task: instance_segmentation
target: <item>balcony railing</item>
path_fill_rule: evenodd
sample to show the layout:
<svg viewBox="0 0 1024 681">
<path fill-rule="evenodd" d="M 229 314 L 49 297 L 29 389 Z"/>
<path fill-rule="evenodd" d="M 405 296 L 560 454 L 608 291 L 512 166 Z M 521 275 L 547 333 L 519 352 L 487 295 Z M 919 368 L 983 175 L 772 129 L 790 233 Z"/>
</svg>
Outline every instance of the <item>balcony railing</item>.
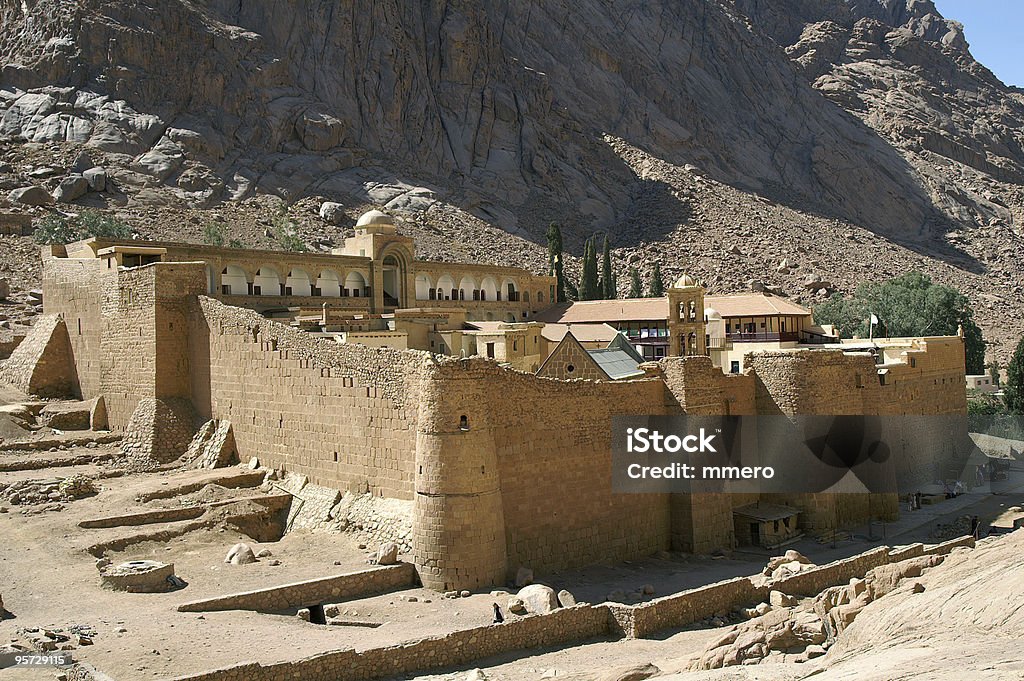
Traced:
<svg viewBox="0 0 1024 681">
<path fill-rule="evenodd" d="M 800 343 L 822 345 L 828 344 L 838 344 L 841 342 L 838 337 L 830 336 L 813 332 L 803 331 L 800 339 Z"/>
<path fill-rule="evenodd" d="M 726 339 L 730 342 L 736 343 L 749 342 L 794 342 L 799 340 L 799 332 L 734 332 L 726 334 Z"/>
</svg>

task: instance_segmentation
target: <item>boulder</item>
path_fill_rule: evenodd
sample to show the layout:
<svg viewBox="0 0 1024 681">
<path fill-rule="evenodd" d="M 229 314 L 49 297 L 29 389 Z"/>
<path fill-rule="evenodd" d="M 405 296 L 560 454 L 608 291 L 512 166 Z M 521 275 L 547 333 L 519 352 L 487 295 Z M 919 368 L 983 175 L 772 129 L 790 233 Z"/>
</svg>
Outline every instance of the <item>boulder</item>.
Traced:
<svg viewBox="0 0 1024 681">
<path fill-rule="evenodd" d="M 61 203 L 70 203 L 84 196 L 89 190 L 89 183 L 82 174 L 73 174 L 61 180 L 54 192 L 53 197 L 56 202 Z"/>
<path fill-rule="evenodd" d="M 248 564 L 257 562 L 257 559 L 250 546 L 244 543 L 238 543 L 230 549 L 225 558 L 224 562 L 236 565 Z"/>
<path fill-rule="evenodd" d="M 507 610 L 513 614 L 520 615 L 524 615 L 528 614 L 528 610 L 526 604 L 521 598 L 514 596 L 507 601 Z"/>
<path fill-rule="evenodd" d="M 398 563 L 398 545 L 392 542 L 383 544 L 379 547 L 376 553 L 376 563 L 379 565 L 394 565 Z"/>
<path fill-rule="evenodd" d="M 772 607 L 790 607 L 796 604 L 797 599 L 780 591 L 772 590 L 769 596 L 769 602 Z"/>
<path fill-rule="evenodd" d="M 51 402 L 44 407 L 40 415 L 41 422 L 51 428 L 67 431 L 78 431 L 90 429 L 93 404 L 91 400 L 88 402 Z"/>
<path fill-rule="evenodd" d="M 37 186 L 31 186 L 15 189 L 9 193 L 8 198 L 13 203 L 31 206 L 39 206 L 48 205 L 54 202 L 53 196 L 44 188 Z"/>
<path fill-rule="evenodd" d="M 94 167 L 84 171 L 82 175 L 87 182 L 90 190 L 96 192 L 105 192 L 107 185 L 107 173 L 105 169 L 101 167 Z"/>
<path fill-rule="evenodd" d="M 562 607 L 571 607 L 576 605 L 576 598 L 568 591 L 563 589 L 558 592 L 557 597 L 558 604 Z"/>
<path fill-rule="evenodd" d="M 550 587 L 539 584 L 532 584 L 525 587 L 518 592 L 516 597 L 525 603 L 526 608 L 530 613 L 539 614 L 545 614 L 557 609 L 559 604 L 556 592 Z"/>
<path fill-rule="evenodd" d="M 268 549 L 263 548 L 255 554 L 257 558 L 267 558 L 273 556 L 272 552 Z"/>
<path fill-rule="evenodd" d="M 344 205 L 340 203 L 327 201 L 321 204 L 319 211 L 319 215 L 323 220 L 332 225 L 339 226 L 343 224 L 346 218 L 344 210 Z"/>
<path fill-rule="evenodd" d="M 526 567 L 520 566 L 517 571 L 514 584 L 517 589 L 532 584 L 534 578 L 534 574 L 532 570 Z"/>
</svg>

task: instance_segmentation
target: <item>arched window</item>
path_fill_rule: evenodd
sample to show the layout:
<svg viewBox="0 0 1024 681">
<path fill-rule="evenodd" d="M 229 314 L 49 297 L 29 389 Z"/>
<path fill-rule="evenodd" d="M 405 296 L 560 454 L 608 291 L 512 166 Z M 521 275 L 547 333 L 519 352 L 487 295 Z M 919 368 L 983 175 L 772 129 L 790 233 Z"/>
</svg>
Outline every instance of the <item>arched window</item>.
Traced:
<svg viewBox="0 0 1024 681">
<path fill-rule="evenodd" d="M 488 301 L 492 301 L 499 300 L 497 284 L 493 278 L 488 276 L 483 279 L 480 284 L 481 300 Z"/>
<path fill-rule="evenodd" d="M 424 273 L 420 273 L 416 275 L 415 283 L 416 297 L 417 300 L 427 300 L 435 298 L 431 293 L 433 289 L 433 285 L 432 281 L 428 275 Z"/>
<path fill-rule="evenodd" d="M 250 293 L 247 278 L 244 270 L 240 267 L 236 265 L 228 265 L 223 269 L 221 277 L 221 293 L 224 295 L 245 295 Z"/>
<path fill-rule="evenodd" d="M 538 291 L 536 295 L 536 299 L 538 303 L 543 303 L 544 301 L 544 293 L 540 291 Z"/>
<path fill-rule="evenodd" d="M 438 291 L 438 300 L 458 300 L 458 291 L 456 287 L 454 279 L 449 275 L 446 274 L 439 277 L 437 285 Z"/>
<path fill-rule="evenodd" d="M 278 296 L 283 295 L 283 287 L 280 276 L 275 268 L 268 266 L 263 266 L 259 268 L 253 283 L 253 294 L 265 296 Z"/>
<path fill-rule="evenodd" d="M 341 297 L 341 282 L 337 273 L 333 270 L 328 269 L 321 272 L 316 282 L 316 287 L 322 296 L 329 297 Z"/>
<path fill-rule="evenodd" d="M 309 275 L 303 270 L 299 268 L 293 268 L 289 273 L 285 283 L 285 295 L 302 296 L 308 296 L 312 295 L 312 287 Z"/>
<path fill-rule="evenodd" d="M 344 287 L 342 291 L 342 296 L 361 297 L 367 295 L 368 291 L 365 276 L 360 272 L 354 271 L 347 274 Z"/>
<path fill-rule="evenodd" d="M 479 297 L 478 289 L 476 281 L 473 277 L 467 275 L 462 277 L 459 283 L 459 292 L 458 296 L 459 300 L 474 300 L 474 293 L 476 293 L 476 297 Z"/>
</svg>

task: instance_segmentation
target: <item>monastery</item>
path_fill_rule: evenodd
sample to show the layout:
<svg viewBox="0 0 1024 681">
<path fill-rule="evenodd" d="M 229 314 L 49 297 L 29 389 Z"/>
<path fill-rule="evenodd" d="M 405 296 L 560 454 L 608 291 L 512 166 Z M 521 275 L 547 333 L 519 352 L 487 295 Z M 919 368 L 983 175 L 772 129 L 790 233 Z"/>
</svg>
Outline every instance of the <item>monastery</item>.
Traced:
<svg viewBox="0 0 1024 681">
<path fill-rule="evenodd" d="M 315 485 L 411 502 L 413 561 L 425 587 L 469 590 L 506 582 L 522 565 L 541 573 L 592 563 L 631 559 L 670 549 L 699 553 L 733 550 L 740 543 L 769 543 L 897 517 L 899 500 L 895 494 L 618 494 L 610 487 L 611 419 L 619 415 L 881 414 L 965 415 L 964 340 L 956 336 L 848 342 L 815 323 L 809 310 L 769 294 L 711 296 L 692 278 L 683 276 L 661 298 L 558 303 L 555 279 L 516 268 L 423 261 L 389 216 L 374 210 L 359 218 L 355 235 L 330 254 L 246 250 L 184 244 L 95 239 L 43 248 L 44 315 L 0 371 L 2 378 L 35 395 L 104 399 L 111 428 L 124 432 L 124 451 L 141 467 L 174 463 L 212 432 L 229 434 L 234 456 L 307 476 Z M 911 462 L 922 480 L 933 481 L 944 474 L 937 459 Z"/>
</svg>

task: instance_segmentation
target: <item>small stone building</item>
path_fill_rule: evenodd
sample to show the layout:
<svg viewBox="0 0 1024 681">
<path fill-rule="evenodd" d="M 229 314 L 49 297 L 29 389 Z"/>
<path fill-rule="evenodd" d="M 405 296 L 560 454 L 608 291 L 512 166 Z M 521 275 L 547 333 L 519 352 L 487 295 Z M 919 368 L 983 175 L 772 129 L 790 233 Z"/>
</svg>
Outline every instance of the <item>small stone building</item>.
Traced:
<svg viewBox="0 0 1024 681">
<path fill-rule="evenodd" d="M 762 502 L 758 502 L 733 509 L 736 542 L 740 545 L 753 546 L 769 549 L 775 549 L 800 539 L 804 535 L 798 528 L 799 509 L 784 505 Z"/>
</svg>

